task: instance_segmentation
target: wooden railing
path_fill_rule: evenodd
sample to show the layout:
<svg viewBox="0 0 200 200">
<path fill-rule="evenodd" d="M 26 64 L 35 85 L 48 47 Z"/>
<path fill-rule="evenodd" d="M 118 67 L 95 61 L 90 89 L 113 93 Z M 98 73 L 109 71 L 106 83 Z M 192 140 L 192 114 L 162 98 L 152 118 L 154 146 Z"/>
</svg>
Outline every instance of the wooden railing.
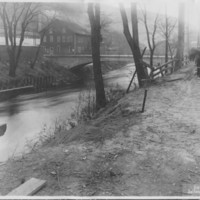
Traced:
<svg viewBox="0 0 200 200">
<path fill-rule="evenodd" d="M 150 74 L 150 78 L 153 79 L 154 79 L 160 75 L 163 76 L 166 74 L 170 74 L 173 73 L 175 65 L 175 63 L 177 60 L 175 59 L 170 61 L 169 61 L 166 63 L 162 64 L 162 65 L 155 68 L 154 67 Z"/>
</svg>

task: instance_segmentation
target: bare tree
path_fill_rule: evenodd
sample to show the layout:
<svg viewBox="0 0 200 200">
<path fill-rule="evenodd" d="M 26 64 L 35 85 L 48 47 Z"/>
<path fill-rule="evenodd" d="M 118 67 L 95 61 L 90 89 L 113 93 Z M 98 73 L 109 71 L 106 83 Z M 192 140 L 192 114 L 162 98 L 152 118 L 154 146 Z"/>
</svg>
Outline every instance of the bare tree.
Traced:
<svg viewBox="0 0 200 200">
<path fill-rule="evenodd" d="M 136 68 L 138 79 L 139 85 L 140 87 L 144 85 L 144 83 L 142 80 L 147 78 L 147 73 L 144 68 L 142 59 L 142 55 L 140 51 L 139 44 L 138 27 L 137 12 L 136 3 L 131 3 L 131 11 L 132 29 L 132 37 L 129 28 L 128 21 L 125 9 L 123 4 L 121 2 L 120 7 L 120 11 L 123 24 L 123 31 L 127 41 L 131 49 L 133 56 Z"/>
<path fill-rule="evenodd" d="M 169 47 L 170 58 L 173 59 L 177 48 L 177 35 L 176 35 L 171 39 L 171 44 L 169 41 L 168 49 Z"/>
<path fill-rule="evenodd" d="M 40 37 L 40 43 L 38 47 L 37 48 L 35 55 L 31 61 L 30 59 L 30 68 L 31 68 L 33 69 L 38 59 L 42 46 L 45 35 L 51 26 L 52 22 L 51 20 L 43 29 L 41 32 Z"/>
<path fill-rule="evenodd" d="M 165 22 L 162 23 L 161 21 L 160 26 L 160 30 L 161 34 L 165 40 L 165 60 L 166 64 L 168 61 L 168 57 L 169 57 L 168 53 L 170 52 L 172 58 L 172 48 L 170 43 L 171 36 L 173 32 L 175 27 L 176 27 L 176 20 L 174 20 L 167 15 L 167 10 L 165 13 Z"/>
<path fill-rule="evenodd" d="M 3 23 L 4 32 L 5 38 L 5 42 L 9 59 L 9 75 L 13 77 L 16 75 L 16 70 L 18 66 L 22 49 L 23 42 L 25 37 L 25 34 L 28 29 L 30 24 L 34 22 L 35 19 L 40 12 L 40 5 L 37 3 L 17 3 L 19 2 L 11 3 L 3 2 L 1 3 L 0 4 L 0 16 Z M 19 42 L 17 41 L 18 39 L 19 37 Z"/>
<path fill-rule="evenodd" d="M 88 3 L 88 13 L 91 29 L 91 35 L 92 55 L 93 65 L 94 77 L 96 93 L 96 108 L 97 110 L 103 107 L 105 107 L 106 103 L 106 100 L 104 86 L 101 68 L 100 55 L 100 49 L 101 35 L 100 16 L 100 7 L 99 3 Z"/>
<path fill-rule="evenodd" d="M 110 24 L 114 23 L 113 22 L 112 18 L 110 14 L 102 13 L 101 14 L 101 22 L 100 20 L 101 31 L 105 32 L 109 32 Z"/>
<path fill-rule="evenodd" d="M 147 19 L 147 14 L 146 7 L 143 11 L 142 9 L 143 18 L 143 20 L 142 18 L 145 27 L 147 38 L 148 45 L 150 52 L 150 66 L 153 67 L 153 61 L 154 53 L 156 46 L 156 36 L 158 28 L 158 27 L 159 14 L 156 14 L 153 24 L 152 29 L 152 31 L 150 31 L 149 25 Z"/>
<path fill-rule="evenodd" d="M 179 9 L 178 24 L 178 39 L 177 48 L 176 59 L 177 57 L 176 66 L 175 64 L 176 69 L 180 68 L 182 65 L 183 55 L 184 49 L 184 45 L 185 29 L 185 18 L 184 20 L 185 16 L 185 6 L 183 2 L 182 1 L 179 5 Z"/>
<path fill-rule="evenodd" d="M 42 4 L 42 10 L 45 11 L 49 11 L 54 13 L 50 15 L 45 14 L 45 12 L 41 12 L 40 14 L 43 19 L 44 20 L 37 22 L 43 27 L 42 30 L 38 30 L 40 31 L 40 44 L 37 49 L 35 55 L 31 61 L 30 62 L 30 67 L 33 69 L 38 59 L 42 46 L 44 38 L 46 34 L 51 26 L 53 21 L 57 18 L 64 18 L 64 20 L 69 21 L 72 16 L 74 19 L 79 18 L 82 13 L 83 12 L 81 6 L 80 8 L 80 4 L 70 3 L 63 4 L 63 3 L 50 3 L 45 4 Z"/>
<path fill-rule="evenodd" d="M 44 38 L 46 34 L 49 30 L 49 29 L 51 26 L 53 22 L 56 18 L 57 15 L 56 10 L 54 14 L 52 17 L 50 17 L 44 13 L 41 13 L 41 16 L 46 19 L 43 21 L 38 20 L 38 24 L 40 24 L 42 28 L 42 30 L 38 30 L 40 33 L 40 43 L 38 47 L 37 48 L 35 55 L 31 61 L 30 62 L 30 67 L 33 69 L 38 59 L 42 46 Z"/>
</svg>

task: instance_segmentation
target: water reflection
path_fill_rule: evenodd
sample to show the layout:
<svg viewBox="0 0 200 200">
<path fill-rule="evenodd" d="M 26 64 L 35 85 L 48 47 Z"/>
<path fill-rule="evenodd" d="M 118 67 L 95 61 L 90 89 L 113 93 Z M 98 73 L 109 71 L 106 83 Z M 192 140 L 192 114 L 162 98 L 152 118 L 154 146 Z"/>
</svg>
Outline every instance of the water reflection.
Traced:
<svg viewBox="0 0 200 200">
<path fill-rule="evenodd" d="M 53 125 L 55 119 L 59 117 L 68 119 L 70 115 L 74 106 L 79 93 L 81 89 L 71 89 L 69 90 L 55 91 L 55 93 L 52 92 L 28 95 L 19 96 L 9 101 L 4 102 L 0 104 L 1 111 L 0 114 L 0 124 L 7 123 L 7 130 L 5 135 L 0 138 L 0 161 L 4 160 L 11 154 L 15 151 L 16 155 L 20 152 L 25 148 L 26 142 L 28 140 L 38 136 L 44 124 L 46 124 L 49 126 Z"/>
<path fill-rule="evenodd" d="M 20 109 L 18 102 L 17 104 L 17 100 L 15 99 L 9 99 L 7 102 L 7 112 L 9 116 L 11 116 L 15 114 L 19 113 L 19 107 Z"/>
</svg>

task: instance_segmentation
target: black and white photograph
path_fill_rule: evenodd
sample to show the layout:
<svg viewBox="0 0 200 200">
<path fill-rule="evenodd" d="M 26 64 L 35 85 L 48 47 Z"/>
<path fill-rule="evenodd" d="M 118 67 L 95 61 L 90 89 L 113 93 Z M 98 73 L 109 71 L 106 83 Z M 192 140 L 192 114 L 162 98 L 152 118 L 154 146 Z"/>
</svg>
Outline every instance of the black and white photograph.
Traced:
<svg viewBox="0 0 200 200">
<path fill-rule="evenodd" d="M 81 198 L 95 199 L 124 198 L 161 198 L 187 199 L 200 197 L 200 0 L 55 0 L 0 0 L 0 198 L 45 198 L 56 197 L 62 199 Z"/>
</svg>

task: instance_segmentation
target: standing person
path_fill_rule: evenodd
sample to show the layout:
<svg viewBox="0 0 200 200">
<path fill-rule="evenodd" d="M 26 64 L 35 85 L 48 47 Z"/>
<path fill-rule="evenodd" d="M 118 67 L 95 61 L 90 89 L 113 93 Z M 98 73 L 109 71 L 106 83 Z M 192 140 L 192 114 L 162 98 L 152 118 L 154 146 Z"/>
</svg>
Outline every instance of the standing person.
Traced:
<svg viewBox="0 0 200 200">
<path fill-rule="evenodd" d="M 196 56 L 195 57 L 195 63 L 197 67 L 197 76 L 200 77 L 200 52 L 197 52 Z"/>
<path fill-rule="evenodd" d="M 190 51 L 189 55 L 189 59 L 190 61 L 194 61 L 197 67 L 197 76 L 200 77 L 200 50 L 199 50 L 196 48 L 192 48 Z"/>
</svg>

